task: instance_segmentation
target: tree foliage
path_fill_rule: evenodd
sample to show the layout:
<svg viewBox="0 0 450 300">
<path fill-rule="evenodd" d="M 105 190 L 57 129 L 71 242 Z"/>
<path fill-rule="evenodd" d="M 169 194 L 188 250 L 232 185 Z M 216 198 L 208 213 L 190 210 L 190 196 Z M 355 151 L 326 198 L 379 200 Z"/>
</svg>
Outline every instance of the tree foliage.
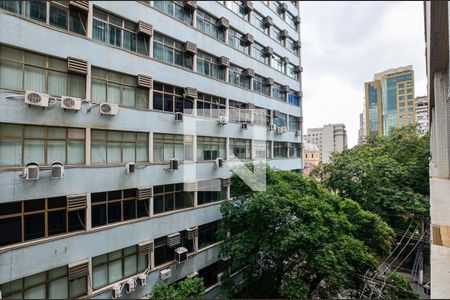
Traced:
<svg viewBox="0 0 450 300">
<path fill-rule="evenodd" d="M 173 285 L 168 285 L 161 282 L 157 284 L 154 288 L 150 297 L 150 299 L 201 299 L 205 291 L 204 284 L 202 278 L 195 277 L 193 278 L 187 278 Z"/>
<path fill-rule="evenodd" d="M 365 209 L 380 215 L 389 225 L 398 228 L 404 227 L 407 219 L 412 215 L 428 215 L 429 207 L 427 198 L 429 194 L 429 182 L 428 167 L 430 154 L 429 145 L 429 135 L 418 136 L 415 125 L 409 125 L 392 131 L 389 136 L 378 136 L 370 137 L 366 143 L 340 153 L 332 153 L 331 162 L 316 169 L 314 173 L 322 178 L 324 185 L 339 195 L 356 201 Z"/>
<path fill-rule="evenodd" d="M 356 202 L 334 195 L 321 186 L 313 179 L 303 177 L 298 173 L 287 171 L 277 171 L 267 168 L 267 189 L 263 192 L 253 192 L 234 174 L 232 178 L 232 194 L 236 199 L 231 202 L 224 203 L 221 208 L 224 219 L 224 230 L 231 233 L 222 246 L 222 255 L 231 255 L 236 264 L 248 266 L 244 272 L 245 281 L 238 296 L 245 298 L 309 298 L 313 297 L 330 298 L 336 297 L 341 290 L 357 290 L 361 282 L 358 275 L 377 267 L 377 258 L 389 252 L 393 235 L 393 230 L 375 214 L 362 210 Z"/>
</svg>

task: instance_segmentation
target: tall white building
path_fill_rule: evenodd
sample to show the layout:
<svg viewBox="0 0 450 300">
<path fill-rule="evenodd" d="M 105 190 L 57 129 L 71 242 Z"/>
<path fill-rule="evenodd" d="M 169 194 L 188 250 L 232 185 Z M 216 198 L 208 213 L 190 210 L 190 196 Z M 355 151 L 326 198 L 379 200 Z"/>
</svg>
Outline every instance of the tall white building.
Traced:
<svg viewBox="0 0 450 300">
<path fill-rule="evenodd" d="M 347 135 L 344 123 L 339 124 L 328 124 L 321 128 L 312 128 L 307 130 L 307 133 L 304 138 L 305 143 L 311 143 L 315 144 L 318 148 L 320 153 L 320 160 L 322 163 L 326 163 L 330 161 L 330 156 L 333 151 L 341 152 L 347 148 Z"/>
<path fill-rule="evenodd" d="M 172 283 L 194 274 L 204 279 L 208 298 L 217 297 L 218 275 L 230 267 L 229 262 L 218 258 L 220 242 L 216 234 L 221 219 L 220 204 L 230 198 L 230 162 L 267 160 L 271 166 L 280 169 L 302 169 L 302 163 L 300 22 L 298 1 L 0 1 L 0 289 L 2 298 L 109 298 L 114 297 L 139 298 L 149 293 L 158 281 Z"/>
<path fill-rule="evenodd" d="M 427 96 L 422 96 L 420 97 L 416 97 L 415 105 L 416 117 L 416 122 L 418 126 L 418 130 L 420 134 L 424 134 L 429 131 L 429 127 L 428 98 Z"/>
<path fill-rule="evenodd" d="M 360 126 L 358 130 L 358 144 L 363 144 L 364 142 L 364 136 L 365 132 L 364 125 L 364 113 L 361 113 L 359 116 L 359 122 Z"/>
</svg>

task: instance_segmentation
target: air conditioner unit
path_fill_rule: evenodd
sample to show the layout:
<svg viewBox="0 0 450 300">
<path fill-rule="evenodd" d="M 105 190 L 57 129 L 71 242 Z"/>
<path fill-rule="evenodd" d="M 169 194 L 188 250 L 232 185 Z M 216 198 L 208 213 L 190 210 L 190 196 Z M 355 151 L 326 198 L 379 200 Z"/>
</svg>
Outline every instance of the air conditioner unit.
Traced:
<svg viewBox="0 0 450 300">
<path fill-rule="evenodd" d="M 133 162 L 128 162 L 128 164 L 127 162 L 125 166 L 126 170 L 126 173 L 129 174 L 134 174 L 135 172 L 135 163 Z"/>
<path fill-rule="evenodd" d="M 284 131 L 283 130 L 283 126 L 281 127 L 277 127 L 276 129 L 276 133 L 279 134 L 283 133 Z"/>
<path fill-rule="evenodd" d="M 181 244 L 181 234 L 178 232 L 171 234 L 167 236 L 167 245 L 170 247 L 168 248 L 173 248 Z"/>
<path fill-rule="evenodd" d="M 22 177 L 26 179 L 27 180 L 38 180 L 40 175 L 40 173 L 39 164 L 36 162 L 29 162 L 25 167 L 23 171 Z"/>
<path fill-rule="evenodd" d="M 198 236 L 198 227 L 193 227 L 186 229 L 188 237 L 188 240 L 194 240 L 194 238 Z"/>
<path fill-rule="evenodd" d="M 64 167 L 62 163 L 58 161 L 53 161 L 51 167 L 51 178 L 53 179 L 58 178 L 62 178 L 64 174 Z"/>
<path fill-rule="evenodd" d="M 121 285 L 119 284 L 113 286 L 113 299 L 119 299 L 121 296 Z"/>
<path fill-rule="evenodd" d="M 100 114 L 103 115 L 109 115 L 114 116 L 118 114 L 119 110 L 119 105 L 114 103 L 110 103 L 102 102 L 104 103 L 100 103 Z"/>
<path fill-rule="evenodd" d="M 219 116 L 218 119 L 218 124 L 224 125 L 228 123 L 228 118 L 225 116 Z"/>
<path fill-rule="evenodd" d="M 185 98 L 196 99 L 198 96 L 198 92 L 196 88 L 190 87 L 186 87 L 185 86 L 183 95 Z"/>
<path fill-rule="evenodd" d="M 270 130 L 271 129 L 273 131 L 277 130 L 277 126 L 275 124 L 271 124 Z"/>
<path fill-rule="evenodd" d="M 169 268 L 161 270 L 160 271 L 160 279 L 163 281 L 169 279 L 172 275 L 171 269 Z"/>
<path fill-rule="evenodd" d="M 243 130 L 247 130 L 248 128 L 248 124 L 246 123 L 242 123 L 241 126 L 242 131 Z"/>
<path fill-rule="evenodd" d="M 49 99 L 49 95 L 47 94 L 31 91 L 27 90 L 25 94 L 25 104 L 42 107 L 48 107 Z"/>
<path fill-rule="evenodd" d="M 140 287 L 142 287 L 146 286 L 147 282 L 147 276 L 144 272 L 144 274 L 140 274 L 138 277 Z"/>
<path fill-rule="evenodd" d="M 183 114 L 180 112 L 176 112 L 175 115 L 175 121 L 178 122 L 182 122 L 183 120 Z"/>
<path fill-rule="evenodd" d="M 66 96 L 62 96 L 61 99 L 61 108 L 65 109 L 64 110 L 68 109 L 69 110 L 73 110 L 77 111 L 81 110 L 81 108 L 82 100 L 79 98 Z"/>
<path fill-rule="evenodd" d="M 301 136 L 301 131 L 300 130 L 296 130 L 295 132 L 296 136 Z"/>
<path fill-rule="evenodd" d="M 126 286 L 126 293 L 129 294 L 135 291 L 136 285 L 136 283 L 134 279 L 129 279 L 128 281 L 127 279 Z"/>
<path fill-rule="evenodd" d="M 170 159 L 169 164 L 169 169 L 172 170 L 177 170 L 179 166 L 179 160 L 175 158 L 171 158 L 173 159 Z"/>
<path fill-rule="evenodd" d="M 179 263 L 181 263 L 187 260 L 188 250 L 184 247 L 180 247 L 175 249 L 175 260 Z"/>
<path fill-rule="evenodd" d="M 223 166 L 224 161 L 223 158 L 216 158 L 215 163 L 216 168 L 219 168 L 223 167 Z"/>
<path fill-rule="evenodd" d="M 221 181 L 223 187 L 227 187 L 231 186 L 231 178 L 222 178 Z"/>
<path fill-rule="evenodd" d="M 183 185 L 183 191 L 188 192 L 193 192 L 197 191 L 198 187 L 198 186 L 197 182 L 185 182 Z"/>
</svg>

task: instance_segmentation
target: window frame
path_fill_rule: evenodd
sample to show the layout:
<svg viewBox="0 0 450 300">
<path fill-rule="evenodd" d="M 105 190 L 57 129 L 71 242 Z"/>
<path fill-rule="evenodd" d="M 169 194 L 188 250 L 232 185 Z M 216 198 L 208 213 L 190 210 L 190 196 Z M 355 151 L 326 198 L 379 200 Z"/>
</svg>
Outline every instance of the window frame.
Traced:
<svg viewBox="0 0 450 300">
<path fill-rule="evenodd" d="M 170 159 L 175 158 L 182 162 L 187 161 L 194 161 L 193 144 L 194 144 L 193 139 L 193 135 L 166 134 L 168 133 L 154 133 L 153 138 L 153 162 L 164 163 L 169 161 Z M 176 145 L 183 145 L 183 159 L 176 157 L 172 157 L 168 158 L 164 157 L 166 150 L 166 145 L 171 148 L 172 153 L 175 154 L 176 152 Z M 162 161 L 155 159 L 156 147 L 162 145 L 163 157 Z M 186 160 L 186 153 L 192 153 L 192 158 Z M 189 139 L 192 139 L 190 142 Z M 168 141 L 166 144 L 166 140 Z M 190 149 L 187 147 L 191 147 Z M 182 140 L 182 142 L 179 141 Z"/>
</svg>

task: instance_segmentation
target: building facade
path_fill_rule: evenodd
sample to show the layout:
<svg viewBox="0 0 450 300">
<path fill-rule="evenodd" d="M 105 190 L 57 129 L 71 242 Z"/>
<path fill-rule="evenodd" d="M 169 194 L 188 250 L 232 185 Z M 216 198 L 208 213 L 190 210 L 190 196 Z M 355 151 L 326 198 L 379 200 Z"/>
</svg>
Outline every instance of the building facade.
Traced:
<svg viewBox="0 0 450 300">
<path fill-rule="evenodd" d="M 428 97 L 424 96 L 420 96 L 422 97 L 416 97 L 415 104 L 416 120 L 418 128 L 418 130 L 420 134 L 424 134 L 428 132 L 429 130 L 429 116 L 428 112 L 429 108 L 428 107 Z"/>
<path fill-rule="evenodd" d="M 431 299 L 447 298 L 450 293 L 450 175 L 450 135 L 449 68 L 449 9 L 448 2 L 424 1 L 425 28 L 426 58 L 429 105 L 429 118 L 431 158 L 430 169 L 431 241 L 430 257 L 431 261 Z"/>
<path fill-rule="evenodd" d="M 374 75 L 373 81 L 365 83 L 366 136 L 375 135 L 388 135 L 391 128 L 397 128 L 415 121 L 414 72 L 411 65 L 387 70 Z"/>
<path fill-rule="evenodd" d="M 319 128 L 311 128 L 307 130 L 307 133 L 304 137 L 304 143 L 311 143 L 316 145 L 319 151 L 319 158 L 320 162 L 325 163 L 330 162 L 330 156 L 333 151 L 341 152 L 347 148 L 347 134 L 346 129 L 344 124 L 329 124 Z"/>
<path fill-rule="evenodd" d="M 2 298 L 139 298 L 150 293 L 154 285 L 161 280 L 171 284 L 188 276 L 202 276 L 210 296 L 217 290 L 219 272 L 235 271 L 228 260 L 219 258 L 219 241 L 216 233 L 220 225 L 220 204 L 230 198 L 230 163 L 238 162 L 267 161 L 270 166 L 280 169 L 302 169 L 302 77 L 299 4 L 294 1 L 1 1 L 0 6 L 0 255 L 0 289 Z"/>
</svg>

